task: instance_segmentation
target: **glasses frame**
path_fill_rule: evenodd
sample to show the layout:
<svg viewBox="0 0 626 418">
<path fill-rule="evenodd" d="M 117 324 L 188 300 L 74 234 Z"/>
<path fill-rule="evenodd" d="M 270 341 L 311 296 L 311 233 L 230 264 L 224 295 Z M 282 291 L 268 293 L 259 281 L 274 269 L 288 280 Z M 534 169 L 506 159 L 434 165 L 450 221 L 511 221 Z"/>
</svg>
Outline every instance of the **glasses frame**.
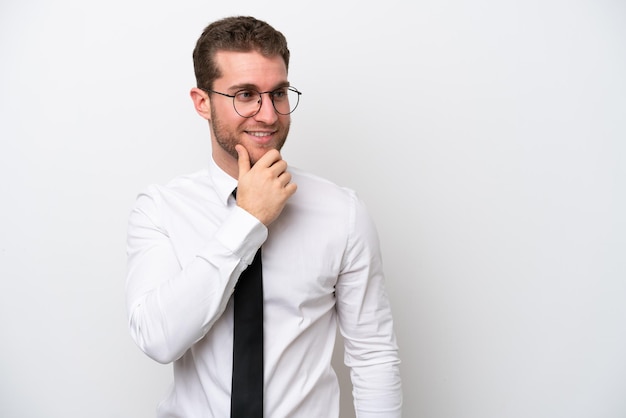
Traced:
<svg viewBox="0 0 626 418">
<path fill-rule="evenodd" d="M 263 101 L 263 95 L 268 94 L 272 103 L 272 105 L 275 110 L 277 114 L 285 116 L 291 114 L 298 107 L 300 98 L 302 94 L 299 90 L 292 86 L 287 86 L 287 89 L 297 94 L 298 101 L 294 107 L 289 113 L 283 113 L 278 110 L 274 102 L 274 96 L 280 88 L 270 91 L 260 92 L 254 89 L 243 89 L 239 90 L 233 95 L 209 89 L 201 89 L 208 93 L 213 93 L 221 95 L 227 97 L 232 98 L 233 107 L 236 113 L 240 116 L 244 118 L 249 118 L 253 117 L 259 113 L 262 107 Z M 260 98 L 259 105 L 257 111 L 252 114 L 248 116 L 244 116 L 238 112 L 235 103 L 235 99 L 238 94 L 245 91 L 249 91 L 258 93 Z"/>
</svg>

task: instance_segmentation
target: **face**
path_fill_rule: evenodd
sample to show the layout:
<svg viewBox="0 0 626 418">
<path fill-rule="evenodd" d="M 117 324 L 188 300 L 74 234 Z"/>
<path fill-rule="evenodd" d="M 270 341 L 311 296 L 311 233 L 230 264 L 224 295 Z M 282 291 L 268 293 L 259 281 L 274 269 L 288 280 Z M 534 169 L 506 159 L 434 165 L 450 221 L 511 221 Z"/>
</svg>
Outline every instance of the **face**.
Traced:
<svg viewBox="0 0 626 418">
<path fill-rule="evenodd" d="M 217 94 L 212 94 L 209 99 L 210 107 L 210 121 L 213 145 L 213 157 L 217 164 L 228 173 L 235 177 L 238 170 L 235 144 L 241 144 L 247 149 L 252 165 L 270 149 L 281 149 L 286 140 L 290 125 L 290 115 L 280 115 L 274 109 L 270 96 L 266 94 L 262 95 L 262 107 L 256 115 L 248 118 L 241 117 L 233 108 L 233 99 Z M 261 92 L 274 90 L 287 84 L 287 71 L 284 62 L 280 56 L 266 57 L 257 52 L 243 52 L 221 51 L 215 57 L 223 76 L 214 82 L 213 90 L 232 95 L 243 88 L 251 88 Z"/>
</svg>

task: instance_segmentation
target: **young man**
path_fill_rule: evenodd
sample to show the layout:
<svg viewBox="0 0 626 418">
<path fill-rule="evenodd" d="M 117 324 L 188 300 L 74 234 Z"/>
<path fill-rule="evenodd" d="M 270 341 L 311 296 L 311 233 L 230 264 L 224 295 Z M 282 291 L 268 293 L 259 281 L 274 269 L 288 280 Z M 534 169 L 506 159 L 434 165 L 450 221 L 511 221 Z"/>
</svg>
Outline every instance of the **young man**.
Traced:
<svg viewBox="0 0 626 418">
<path fill-rule="evenodd" d="M 402 400 L 398 353 L 389 303 L 385 291 L 377 233 L 363 205 L 354 192 L 288 166 L 279 153 L 288 135 L 291 115 L 302 94 L 288 80 L 289 51 L 284 36 L 266 23 L 250 17 L 231 17 L 210 24 L 199 38 L 193 54 L 197 85 L 190 93 L 197 113 L 209 122 L 213 153 L 206 170 L 177 178 L 164 186 L 152 185 L 139 195 L 129 220 L 127 298 L 131 336 L 146 354 L 160 363 L 174 363 L 174 383 L 170 394 L 158 407 L 158 417 L 270 417 L 336 418 L 339 414 L 339 386 L 331 364 L 337 324 L 345 340 L 345 363 L 350 367 L 357 417 L 400 417 Z M 239 325 L 240 316 L 247 316 L 248 325 Z M 259 310 L 241 314 L 256 303 Z M 256 302 L 242 299 L 246 296 L 257 297 Z M 262 272 L 262 277 L 252 276 L 252 271 Z"/>
</svg>

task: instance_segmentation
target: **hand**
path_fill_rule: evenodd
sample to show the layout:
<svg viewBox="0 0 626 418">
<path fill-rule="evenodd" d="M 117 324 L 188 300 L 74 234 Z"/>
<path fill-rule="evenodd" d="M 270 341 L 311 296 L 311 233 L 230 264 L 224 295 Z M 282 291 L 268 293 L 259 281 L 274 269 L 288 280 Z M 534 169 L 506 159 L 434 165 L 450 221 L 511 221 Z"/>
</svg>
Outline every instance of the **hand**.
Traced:
<svg viewBox="0 0 626 418">
<path fill-rule="evenodd" d="M 280 215 L 287 201 L 296 191 L 297 185 L 291 182 L 291 175 L 287 171 L 287 164 L 282 158 L 278 150 L 273 149 L 265 153 L 251 168 L 250 157 L 244 146 L 239 144 L 235 146 L 238 154 L 238 165 L 239 169 L 237 195 L 237 205 L 256 217 L 259 221 L 268 226 Z"/>
</svg>

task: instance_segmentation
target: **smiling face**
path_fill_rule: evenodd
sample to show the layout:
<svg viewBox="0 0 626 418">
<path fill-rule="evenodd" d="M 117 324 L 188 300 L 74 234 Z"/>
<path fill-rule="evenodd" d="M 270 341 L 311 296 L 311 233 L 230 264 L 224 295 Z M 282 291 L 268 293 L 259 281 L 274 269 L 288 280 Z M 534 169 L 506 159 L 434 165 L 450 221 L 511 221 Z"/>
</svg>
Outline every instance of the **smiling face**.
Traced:
<svg viewBox="0 0 626 418">
<path fill-rule="evenodd" d="M 198 112 L 210 121 L 212 144 L 212 152 L 215 162 L 226 172 L 236 178 L 238 172 L 236 144 L 241 144 L 247 149 L 252 165 L 270 149 L 281 149 L 286 140 L 290 125 L 290 115 L 282 115 L 277 113 L 268 94 L 262 94 L 262 106 L 257 114 L 248 118 L 241 117 L 233 108 L 233 99 L 219 94 L 196 91 L 194 100 Z M 212 90 L 232 95 L 243 89 L 253 89 L 261 92 L 270 91 L 288 85 L 286 64 L 281 56 L 266 57 L 255 51 L 246 52 L 220 51 L 214 56 L 222 76 L 213 83 Z M 201 101 L 199 110 L 198 94 L 207 97 Z"/>
</svg>

